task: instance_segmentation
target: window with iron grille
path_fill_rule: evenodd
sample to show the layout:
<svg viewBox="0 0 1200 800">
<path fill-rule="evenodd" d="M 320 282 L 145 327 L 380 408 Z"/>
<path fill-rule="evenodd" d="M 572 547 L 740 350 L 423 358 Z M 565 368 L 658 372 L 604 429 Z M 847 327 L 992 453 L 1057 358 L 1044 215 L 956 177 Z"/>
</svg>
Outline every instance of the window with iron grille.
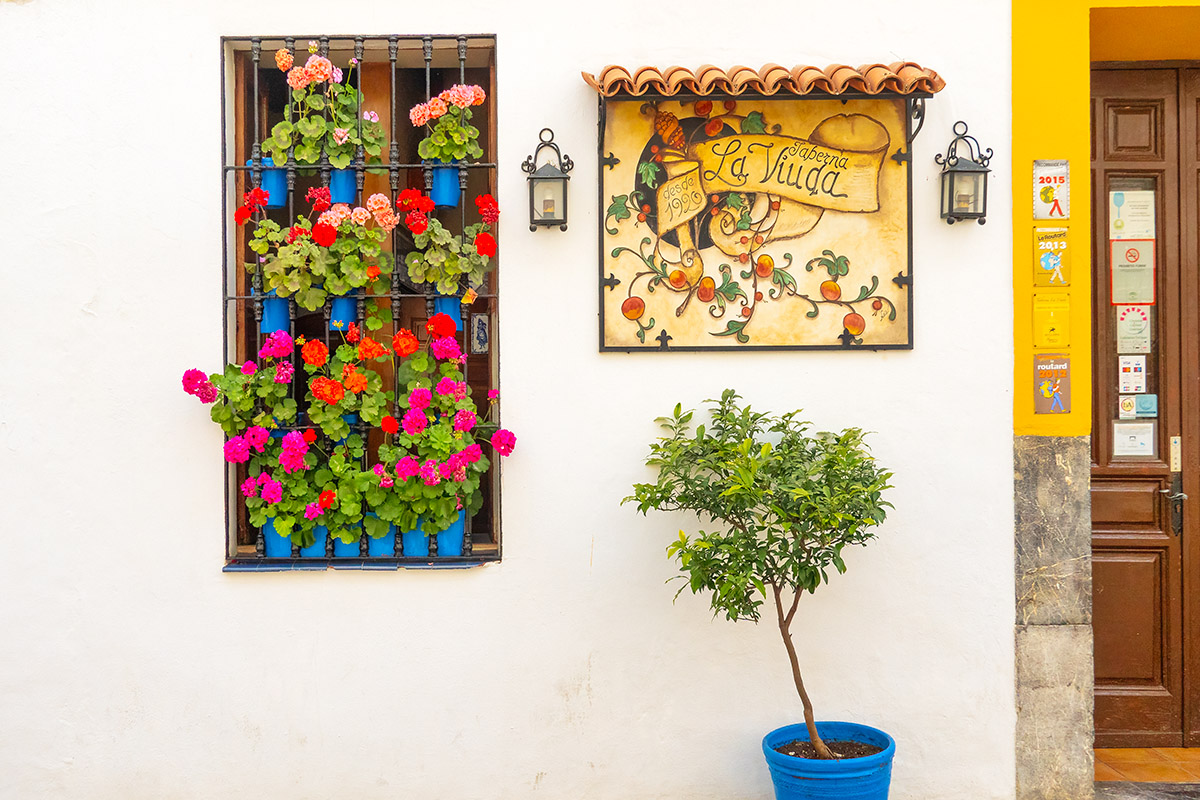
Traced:
<svg viewBox="0 0 1200 800">
<path fill-rule="evenodd" d="M 272 439 L 299 432 L 316 448 L 336 449 L 366 473 L 395 442 L 369 412 L 345 415 L 323 428 L 318 422 L 326 409 L 309 394 L 300 343 L 320 342 L 331 355 L 349 338 L 369 337 L 388 346 L 403 329 L 427 343 L 427 323 L 437 312 L 459 312 L 460 371 L 482 418 L 490 408 L 492 422 L 498 418 L 497 257 L 474 289 L 465 277 L 453 288 L 415 279 L 405 260 L 423 227 L 404 223 L 413 209 L 484 253 L 480 229 L 496 185 L 495 37 L 491 35 L 226 37 L 222 39 L 223 123 L 224 356 L 232 364 L 254 361 L 273 331 L 285 330 L 298 346 L 284 360 L 295 376 L 280 407 L 293 400 L 295 416 L 270 426 Z M 494 457 L 477 477 L 476 509 L 464 508 L 461 537 L 453 526 L 439 536 L 411 537 L 394 525 L 395 544 L 390 553 L 371 535 L 382 527 L 373 513 L 355 536 L 346 525 L 324 540 L 277 543 L 274 518 L 262 526 L 257 487 L 246 463 L 227 463 L 227 570 L 322 569 L 329 567 L 392 568 L 411 565 L 480 563 L 500 558 L 499 502 L 500 468 Z M 319 242 L 317 219 L 340 201 L 367 220 L 366 205 L 375 216 L 365 226 L 378 232 L 379 256 L 356 250 L 329 269 L 318 259 L 293 274 L 276 250 L 265 258 L 263 231 L 277 231 L 285 243 L 306 237 Z M 480 87 L 470 123 L 479 134 L 460 160 L 445 169 L 418 147 L 429 131 L 410 109 L 471 86 Z M 395 361 L 382 358 L 360 369 L 382 391 L 406 399 L 408 373 Z M 429 194 L 435 189 L 461 195 L 452 207 L 443 196 L 435 209 L 396 206 L 397 199 Z M 309 77 L 322 82 L 320 92 L 304 90 L 306 63 Z M 395 463 L 383 464 L 382 482 L 395 482 Z M 388 402 L 388 415 L 397 420 L 406 409 Z M 456 474 L 436 476 L 450 487 Z M 331 193 L 328 203 L 318 205 L 325 189 Z M 390 227 L 376 225 L 391 213 Z"/>
</svg>

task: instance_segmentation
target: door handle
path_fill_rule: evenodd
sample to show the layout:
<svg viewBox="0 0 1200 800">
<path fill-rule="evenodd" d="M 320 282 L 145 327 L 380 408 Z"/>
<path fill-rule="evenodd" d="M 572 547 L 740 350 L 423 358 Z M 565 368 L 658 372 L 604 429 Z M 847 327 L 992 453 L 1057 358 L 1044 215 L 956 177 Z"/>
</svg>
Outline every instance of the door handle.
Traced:
<svg viewBox="0 0 1200 800">
<path fill-rule="evenodd" d="M 1182 492 L 1172 494 L 1172 489 L 1159 489 L 1160 493 L 1168 495 L 1167 500 L 1172 501 L 1179 501 L 1188 499 L 1188 495 Z"/>
</svg>

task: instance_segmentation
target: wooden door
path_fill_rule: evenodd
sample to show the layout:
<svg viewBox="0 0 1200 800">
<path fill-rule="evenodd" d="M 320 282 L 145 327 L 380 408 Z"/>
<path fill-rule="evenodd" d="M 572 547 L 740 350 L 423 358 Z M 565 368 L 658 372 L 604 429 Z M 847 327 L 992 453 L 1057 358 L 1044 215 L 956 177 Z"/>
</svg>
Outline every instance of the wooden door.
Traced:
<svg viewBox="0 0 1200 800">
<path fill-rule="evenodd" d="M 1180 69 L 1094 69 L 1092 75 L 1093 162 L 1093 372 L 1092 481 L 1093 625 L 1095 637 L 1095 722 L 1097 747 L 1184 745 L 1185 678 L 1183 608 L 1183 518 L 1189 506 L 1181 496 L 1184 464 L 1174 450 L 1195 459 L 1197 431 L 1184 427 L 1181 389 L 1186 379 L 1189 408 L 1198 402 L 1196 331 L 1189 332 L 1184 365 L 1181 305 L 1194 318 L 1195 301 L 1181 303 L 1180 231 L 1181 87 L 1186 77 Z M 1194 244 L 1187 284 L 1196 293 Z M 1195 238 L 1194 177 L 1188 231 Z"/>
</svg>

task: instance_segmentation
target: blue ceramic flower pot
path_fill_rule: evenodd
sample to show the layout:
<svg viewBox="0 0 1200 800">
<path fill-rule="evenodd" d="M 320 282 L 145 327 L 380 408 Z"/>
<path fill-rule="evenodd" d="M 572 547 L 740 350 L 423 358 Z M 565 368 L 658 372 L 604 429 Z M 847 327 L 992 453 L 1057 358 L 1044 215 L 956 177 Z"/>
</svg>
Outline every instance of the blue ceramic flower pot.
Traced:
<svg viewBox="0 0 1200 800">
<path fill-rule="evenodd" d="M 381 537 L 375 538 L 368 537 L 368 556 L 373 557 L 392 557 L 395 555 L 396 535 L 396 530 L 394 525 L 389 527 L 389 533 Z"/>
<path fill-rule="evenodd" d="M 359 290 L 352 290 L 347 296 L 332 297 L 330 318 L 328 325 L 330 331 L 339 331 L 343 333 L 347 332 L 350 324 L 358 322 L 358 306 L 357 297 Z"/>
<path fill-rule="evenodd" d="M 289 309 L 290 299 L 286 298 L 279 298 L 276 294 L 275 289 L 267 292 L 262 302 L 262 318 L 260 322 L 260 331 L 265 336 L 278 331 L 288 331 L 290 324 L 290 313 Z"/>
<path fill-rule="evenodd" d="M 268 518 L 261 529 L 264 540 L 264 556 L 270 558 L 290 558 L 292 553 L 292 543 L 290 538 L 282 536 L 276 532 L 273 518 Z"/>
<path fill-rule="evenodd" d="M 360 557 L 360 543 L 358 537 L 349 543 L 344 542 L 339 538 L 334 538 L 333 543 L 333 553 L 334 557 L 345 558 L 355 558 Z"/>
<path fill-rule="evenodd" d="M 287 205 L 287 181 L 285 169 L 262 169 L 260 187 L 268 193 L 267 208 L 281 208 Z M 265 167 L 273 167 L 274 163 L 272 157 L 262 157 L 261 164 Z M 253 159 L 245 161 L 247 166 L 253 166 Z M 252 179 L 246 184 L 251 185 Z"/>
<path fill-rule="evenodd" d="M 300 556 L 304 558 L 323 558 L 326 554 L 326 541 L 328 537 L 328 529 L 324 526 L 316 525 L 313 530 L 315 538 L 313 545 L 304 548 L 300 548 Z"/>
<path fill-rule="evenodd" d="M 437 534 L 438 556 L 461 556 L 463 552 L 463 537 L 465 522 L 465 511 L 460 511 L 457 520 L 446 530 Z M 422 532 L 422 524 L 420 521 L 416 529 L 401 533 L 401 540 L 404 557 L 429 557 L 429 548 L 428 537 Z"/>
<path fill-rule="evenodd" d="M 445 207 L 457 207 L 460 199 L 460 188 L 459 167 L 446 165 L 433 167 L 432 184 L 430 196 L 436 206 Z"/>
<path fill-rule="evenodd" d="M 868 726 L 844 722 L 816 722 L 817 731 L 825 741 L 846 740 L 868 743 L 884 748 L 881 752 L 867 757 L 838 760 L 808 759 L 789 756 L 775 751 L 775 747 L 797 740 L 808 741 L 810 737 L 805 724 L 794 724 L 774 730 L 763 739 L 762 746 L 774 784 L 776 800 L 888 800 L 892 762 L 895 754 L 895 741 L 887 733 Z"/>
<path fill-rule="evenodd" d="M 455 322 L 456 326 L 459 331 L 463 330 L 462 316 L 461 311 L 461 299 L 457 297 L 440 296 L 434 297 L 434 309 L 435 313 L 443 313 L 451 317 Z"/>
<path fill-rule="evenodd" d="M 329 185 L 332 204 L 343 203 L 353 206 L 356 202 L 357 194 L 356 176 L 354 170 L 350 168 L 344 169 L 335 169 L 331 172 Z"/>
<path fill-rule="evenodd" d="M 389 525 L 387 533 L 379 537 L 374 537 L 370 536 L 368 527 L 368 557 L 391 557 L 395 556 L 396 536 L 396 530 L 395 525 Z M 378 516 L 373 512 L 367 511 L 366 516 L 375 518 Z"/>
</svg>

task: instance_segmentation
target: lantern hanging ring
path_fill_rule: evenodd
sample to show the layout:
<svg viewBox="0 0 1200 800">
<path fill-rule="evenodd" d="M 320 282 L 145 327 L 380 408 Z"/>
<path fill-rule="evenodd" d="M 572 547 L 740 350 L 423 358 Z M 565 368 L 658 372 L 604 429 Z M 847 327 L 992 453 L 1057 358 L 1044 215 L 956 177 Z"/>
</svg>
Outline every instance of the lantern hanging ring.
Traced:
<svg viewBox="0 0 1200 800">
<path fill-rule="evenodd" d="M 956 135 L 949 145 L 945 156 L 939 153 L 935 155 L 935 162 L 939 165 L 954 167 L 958 164 L 960 157 L 958 150 L 960 144 L 964 145 L 967 151 L 962 157 L 983 167 L 987 167 L 993 154 L 993 149 L 989 147 L 985 151 L 976 138 L 967 134 L 968 127 L 964 120 L 954 123 L 953 131 Z"/>
</svg>

